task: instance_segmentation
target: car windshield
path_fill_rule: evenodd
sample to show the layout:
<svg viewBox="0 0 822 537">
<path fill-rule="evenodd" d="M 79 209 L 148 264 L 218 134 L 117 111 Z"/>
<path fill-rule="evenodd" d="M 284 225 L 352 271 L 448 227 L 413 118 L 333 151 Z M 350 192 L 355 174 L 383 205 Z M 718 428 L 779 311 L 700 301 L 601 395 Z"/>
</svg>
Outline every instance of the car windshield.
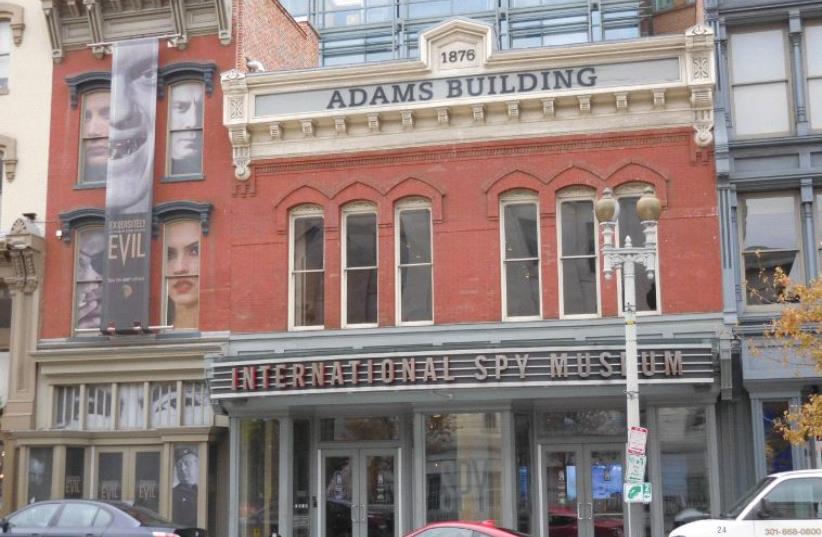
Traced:
<svg viewBox="0 0 822 537">
<path fill-rule="evenodd" d="M 164 519 L 158 514 L 144 507 L 130 505 L 125 503 L 113 503 L 113 505 L 138 521 L 141 526 L 160 526 L 171 527 L 175 525 L 171 522 Z"/>
<path fill-rule="evenodd" d="M 732 508 L 721 515 L 722 518 L 731 519 L 736 519 L 754 498 L 771 483 L 776 479 L 772 477 L 766 477 L 759 482 L 756 486 L 751 489 L 741 498 L 738 501 Z"/>
</svg>

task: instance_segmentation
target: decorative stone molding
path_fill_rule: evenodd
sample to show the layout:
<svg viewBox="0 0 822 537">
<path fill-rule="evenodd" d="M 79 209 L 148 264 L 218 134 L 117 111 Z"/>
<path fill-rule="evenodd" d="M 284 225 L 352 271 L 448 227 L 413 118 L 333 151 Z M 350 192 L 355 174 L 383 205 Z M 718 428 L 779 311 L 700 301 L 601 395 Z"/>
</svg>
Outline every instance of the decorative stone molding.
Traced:
<svg viewBox="0 0 822 537">
<path fill-rule="evenodd" d="M 52 51 L 52 58 L 55 63 L 60 63 L 64 55 L 59 22 L 60 18 L 56 0 L 41 0 L 41 4 L 46 20 Z"/>
<path fill-rule="evenodd" d="M 172 19 L 176 34 L 173 38 L 170 39 L 170 44 L 179 50 L 183 50 L 186 48 L 188 41 L 188 37 L 186 25 L 185 8 L 184 0 L 170 0 L 169 4 L 172 14 Z"/>
<path fill-rule="evenodd" d="M 106 53 L 107 46 L 103 43 L 104 39 L 103 34 L 102 9 L 99 0 L 83 0 L 83 5 L 85 9 L 90 35 L 92 53 L 96 58 L 101 59 Z"/>
<path fill-rule="evenodd" d="M 60 237 L 63 242 L 67 244 L 71 243 L 75 231 L 79 228 L 88 225 L 102 225 L 105 220 L 105 210 L 98 208 L 82 208 L 64 212 L 59 214 L 59 218 L 61 226 L 60 233 Z"/>
<path fill-rule="evenodd" d="M 312 119 L 301 120 L 301 127 L 302 133 L 304 137 L 313 137 L 315 132 L 314 129 L 314 123 Z"/>
<path fill-rule="evenodd" d="M 71 77 L 66 77 L 65 81 L 69 87 L 70 104 L 72 109 L 76 109 L 79 104 L 80 95 L 91 91 L 104 89 L 106 90 L 110 89 L 111 83 L 111 72 L 87 72 Z"/>
<path fill-rule="evenodd" d="M 13 224 L 10 230 L 4 238 L 4 242 L 14 269 L 14 276 L 6 280 L 11 290 L 21 292 L 25 294 L 31 294 L 38 288 L 39 280 L 37 258 L 43 250 L 42 245 L 43 240 L 34 223 L 25 218 L 19 218 Z"/>
<path fill-rule="evenodd" d="M 213 208 L 212 204 L 207 202 L 198 202 L 186 200 L 181 200 L 157 204 L 153 209 L 153 236 L 158 237 L 160 226 L 164 223 L 177 218 L 191 218 L 196 219 L 200 222 L 202 234 L 208 236 L 210 229 L 210 219 Z"/>
<path fill-rule="evenodd" d="M 420 61 L 384 62 L 298 71 L 261 73 L 247 77 L 239 71 L 228 71 L 220 77 L 224 93 L 224 121 L 237 156 L 255 161 L 393 148 L 408 142 L 415 147 L 509 139 L 609 132 L 669 129 L 671 125 L 692 125 L 702 145 L 709 142 L 713 119 L 705 100 L 711 100 L 714 81 L 713 32 L 703 25 L 692 28 L 685 34 L 657 36 L 609 44 L 607 50 L 596 44 L 567 47 L 546 47 L 498 53 L 483 24 L 455 18 L 420 34 Z M 474 51 L 464 62 L 448 60 L 454 49 Z M 310 138 L 302 135 L 304 122 L 314 122 Z M 650 100 L 653 107 L 640 106 Z M 693 91 L 700 97 L 691 101 Z M 363 134 L 372 134 L 366 143 Z M 586 119 L 594 114 L 596 122 Z"/>
<path fill-rule="evenodd" d="M 214 76 L 217 70 L 217 64 L 210 62 L 205 63 L 187 62 L 181 62 L 161 67 L 158 71 L 157 85 L 158 89 L 158 98 L 162 100 L 165 96 L 167 86 L 176 83 L 186 81 L 194 81 L 203 83 L 206 95 L 212 96 L 214 87 Z"/>
<path fill-rule="evenodd" d="M 245 127 L 234 127 L 229 130 L 229 134 L 233 150 L 233 161 L 235 168 L 235 177 L 242 181 L 247 180 L 250 176 L 250 171 L 249 166 L 251 161 L 250 144 L 251 139 L 250 134 Z"/>
<path fill-rule="evenodd" d="M 695 131 L 694 141 L 698 147 L 705 147 L 709 145 L 713 142 L 713 136 L 712 132 L 714 124 L 713 93 L 712 88 L 702 88 L 692 90 L 691 97 L 691 102 L 693 109 L 694 116 L 693 127 Z"/>
<path fill-rule="evenodd" d="M 9 21 L 14 44 L 18 46 L 22 43 L 23 33 L 25 28 L 24 19 L 24 7 L 15 4 L 0 2 L 0 21 Z"/>
<path fill-rule="evenodd" d="M 6 136 L 0 135 L 0 160 L 2 161 L 3 171 L 2 175 L 9 182 L 13 181 L 15 177 L 17 160 L 16 143 L 16 139 Z"/>
</svg>

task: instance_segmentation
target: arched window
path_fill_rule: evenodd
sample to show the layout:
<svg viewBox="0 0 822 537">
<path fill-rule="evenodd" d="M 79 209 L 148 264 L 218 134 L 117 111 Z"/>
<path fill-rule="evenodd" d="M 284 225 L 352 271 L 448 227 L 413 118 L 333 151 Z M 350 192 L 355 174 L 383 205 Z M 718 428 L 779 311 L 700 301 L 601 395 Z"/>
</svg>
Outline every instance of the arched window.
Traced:
<svg viewBox="0 0 822 537">
<path fill-rule="evenodd" d="M 598 236 L 594 213 L 595 190 L 587 187 L 569 187 L 558 193 L 558 223 L 557 227 L 558 239 L 560 306 L 560 317 L 591 317 L 600 315 L 599 285 Z"/>
<path fill-rule="evenodd" d="M 433 322 L 433 272 L 431 210 L 430 203 L 423 199 L 402 200 L 396 207 L 395 229 L 396 291 L 396 314 L 397 324 L 428 324 Z"/>
<path fill-rule="evenodd" d="M 502 265 L 502 315 L 504 320 L 517 320 L 540 319 L 542 314 L 541 301 L 540 241 L 538 200 L 535 193 L 527 190 L 516 190 L 504 194 L 500 200 L 501 261 Z"/>
<path fill-rule="evenodd" d="M 343 264 L 342 295 L 343 312 L 342 325 L 348 327 L 359 327 L 376 326 L 378 322 L 378 268 L 377 207 L 370 203 L 352 203 L 343 208 L 343 237 L 342 260 Z"/>
<path fill-rule="evenodd" d="M 290 214 L 289 291 L 289 329 L 323 328 L 324 321 L 324 220 L 322 207 L 314 205 L 303 205 L 292 210 Z"/>
</svg>

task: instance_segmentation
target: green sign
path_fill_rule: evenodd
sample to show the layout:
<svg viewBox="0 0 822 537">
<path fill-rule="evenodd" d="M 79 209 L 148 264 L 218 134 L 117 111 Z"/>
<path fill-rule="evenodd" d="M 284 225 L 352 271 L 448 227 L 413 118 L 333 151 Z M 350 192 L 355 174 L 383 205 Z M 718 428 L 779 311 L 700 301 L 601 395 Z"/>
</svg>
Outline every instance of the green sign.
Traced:
<svg viewBox="0 0 822 537">
<path fill-rule="evenodd" d="M 646 483 L 628 483 L 624 485 L 624 500 L 628 503 L 644 503 L 646 504 L 651 503 L 652 497 L 652 488 L 651 483 L 644 482 Z"/>
</svg>

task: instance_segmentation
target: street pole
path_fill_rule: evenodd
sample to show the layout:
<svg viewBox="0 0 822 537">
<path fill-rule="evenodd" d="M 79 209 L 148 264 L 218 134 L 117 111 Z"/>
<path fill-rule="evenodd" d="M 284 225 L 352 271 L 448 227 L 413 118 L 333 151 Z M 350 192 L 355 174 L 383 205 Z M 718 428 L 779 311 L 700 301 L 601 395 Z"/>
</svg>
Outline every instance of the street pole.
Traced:
<svg viewBox="0 0 822 537">
<path fill-rule="evenodd" d="M 613 199 L 611 189 L 606 188 L 601 199 L 597 202 L 595 210 L 602 229 L 603 241 L 603 271 L 606 279 L 610 279 L 614 270 L 621 269 L 623 288 L 623 310 L 625 325 L 625 354 L 626 402 L 626 453 L 625 468 L 628 468 L 628 441 L 633 427 L 641 427 L 640 419 L 636 317 L 636 263 L 644 266 L 647 276 L 653 279 L 656 265 L 656 229 L 661 207 L 660 203 L 649 187 L 637 203 L 637 210 L 643 229 L 645 244 L 640 247 L 633 247 L 630 237 L 626 237 L 625 244 L 621 247 L 616 247 L 614 237 L 619 208 L 617 200 Z M 626 532 L 627 537 L 639 537 L 640 531 L 634 531 L 633 521 L 641 519 L 639 510 L 639 504 L 628 503 L 627 509 Z"/>
</svg>

